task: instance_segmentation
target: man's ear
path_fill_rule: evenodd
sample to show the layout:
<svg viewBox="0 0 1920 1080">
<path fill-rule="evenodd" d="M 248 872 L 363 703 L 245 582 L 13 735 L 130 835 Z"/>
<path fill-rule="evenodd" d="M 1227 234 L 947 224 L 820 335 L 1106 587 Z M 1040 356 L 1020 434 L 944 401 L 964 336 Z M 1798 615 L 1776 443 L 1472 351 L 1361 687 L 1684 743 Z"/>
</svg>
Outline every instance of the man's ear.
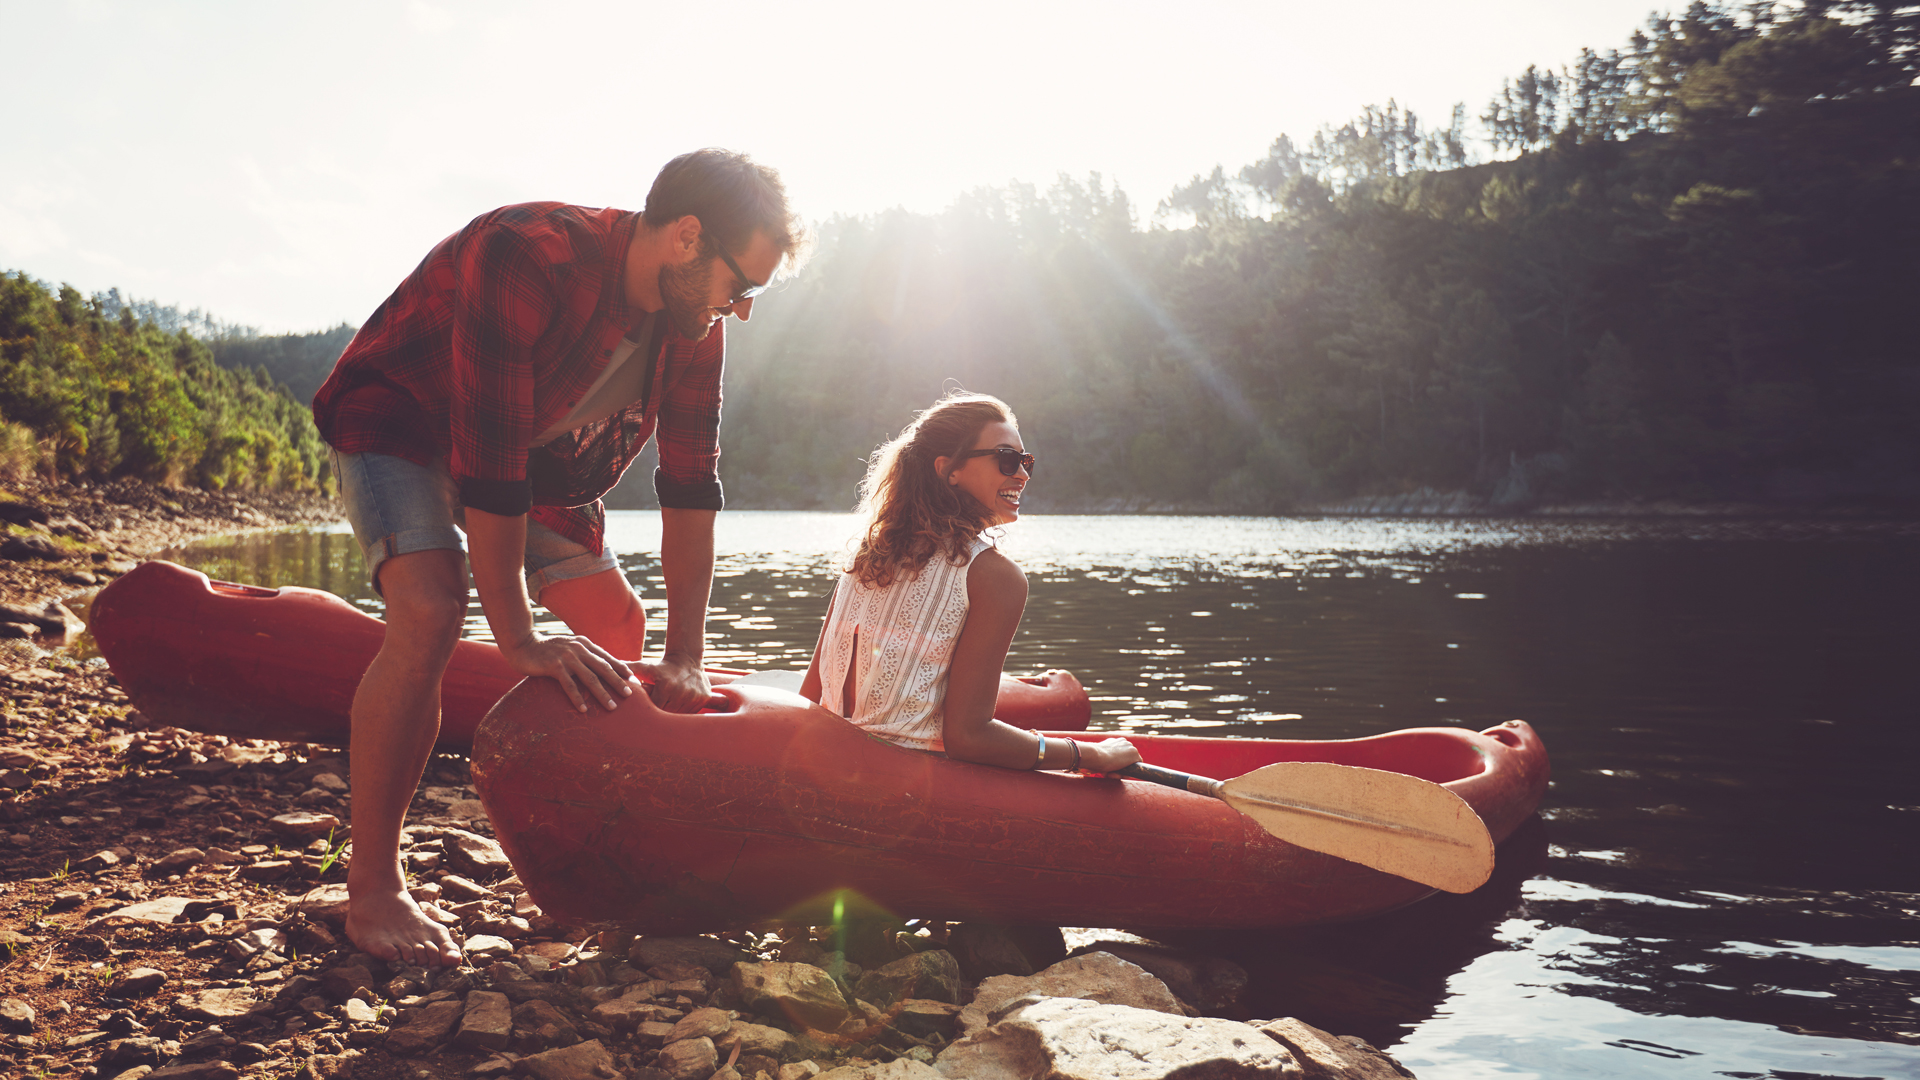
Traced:
<svg viewBox="0 0 1920 1080">
<path fill-rule="evenodd" d="M 671 234 L 674 254 L 681 260 L 697 256 L 702 232 L 702 223 L 695 215 L 684 215 L 671 226 Z"/>
</svg>

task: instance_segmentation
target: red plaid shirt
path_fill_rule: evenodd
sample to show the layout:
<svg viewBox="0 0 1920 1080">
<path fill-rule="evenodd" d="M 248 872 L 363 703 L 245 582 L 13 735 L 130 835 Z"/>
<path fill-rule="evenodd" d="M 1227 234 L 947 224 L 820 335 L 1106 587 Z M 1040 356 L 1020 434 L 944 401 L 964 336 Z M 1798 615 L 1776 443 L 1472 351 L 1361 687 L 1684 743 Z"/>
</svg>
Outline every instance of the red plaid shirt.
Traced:
<svg viewBox="0 0 1920 1080">
<path fill-rule="evenodd" d="M 625 302 L 624 262 L 639 214 L 550 203 L 527 203 L 487 212 L 438 244 L 359 330 L 312 404 L 320 432 L 341 452 L 380 452 L 427 465 L 444 456 L 465 505 L 501 515 L 526 514 L 597 552 L 601 543 L 604 508 L 599 504 L 658 427 L 656 492 L 663 507 L 720 509 L 724 501 L 717 469 L 724 339 L 720 327 L 696 344 L 670 327 L 655 337 L 654 373 L 644 400 L 530 451 L 527 444 L 569 413 L 603 370 L 625 331 L 645 313 Z"/>
</svg>

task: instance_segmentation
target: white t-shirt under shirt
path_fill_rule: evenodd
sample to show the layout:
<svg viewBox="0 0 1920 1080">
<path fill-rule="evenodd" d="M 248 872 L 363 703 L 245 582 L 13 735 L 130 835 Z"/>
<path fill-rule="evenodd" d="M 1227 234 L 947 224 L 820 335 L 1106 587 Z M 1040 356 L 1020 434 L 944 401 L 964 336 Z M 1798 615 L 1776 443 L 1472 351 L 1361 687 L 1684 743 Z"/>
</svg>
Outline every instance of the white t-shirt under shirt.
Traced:
<svg viewBox="0 0 1920 1080">
<path fill-rule="evenodd" d="M 883 739 L 915 750 L 943 750 L 944 710 L 953 650 L 968 613 L 967 575 L 976 557 L 991 545 L 977 537 L 968 548 L 966 563 L 957 566 L 938 554 L 917 574 L 901 573 L 889 587 L 874 589 L 861 585 L 851 573 L 844 574 L 834 593 L 822 639 L 821 661 L 822 705 Z M 854 701 L 842 701 L 849 668 L 854 670 Z"/>
<path fill-rule="evenodd" d="M 530 446 L 542 446 L 566 433 L 610 416 L 637 401 L 645 388 L 650 358 L 642 356 L 642 344 L 651 340 L 658 313 L 652 313 L 630 328 L 614 350 L 606 366 L 585 394 L 563 418 L 538 436 Z"/>
</svg>

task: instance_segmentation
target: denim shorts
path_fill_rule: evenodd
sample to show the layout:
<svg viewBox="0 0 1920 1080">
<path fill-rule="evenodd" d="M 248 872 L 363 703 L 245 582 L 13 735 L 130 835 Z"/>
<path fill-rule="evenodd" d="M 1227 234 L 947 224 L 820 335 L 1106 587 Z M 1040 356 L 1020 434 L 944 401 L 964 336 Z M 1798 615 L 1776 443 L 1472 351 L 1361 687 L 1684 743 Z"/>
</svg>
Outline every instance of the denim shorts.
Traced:
<svg viewBox="0 0 1920 1080">
<path fill-rule="evenodd" d="M 371 452 L 347 454 L 332 449 L 332 464 L 349 521 L 363 552 L 370 580 L 378 591 L 378 567 L 392 556 L 428 550 L 463 550 L 464 508 L 458 500 L 458 487 L 442 459 L 424 467 L 403 458 Z M 529 596 L 537 601 L 544 588 L 558 581 L 581 578 L 617 568 L 617 563 L 606 544 L 596 553 L 529 518 L 524 563 Z"/>
</svg>

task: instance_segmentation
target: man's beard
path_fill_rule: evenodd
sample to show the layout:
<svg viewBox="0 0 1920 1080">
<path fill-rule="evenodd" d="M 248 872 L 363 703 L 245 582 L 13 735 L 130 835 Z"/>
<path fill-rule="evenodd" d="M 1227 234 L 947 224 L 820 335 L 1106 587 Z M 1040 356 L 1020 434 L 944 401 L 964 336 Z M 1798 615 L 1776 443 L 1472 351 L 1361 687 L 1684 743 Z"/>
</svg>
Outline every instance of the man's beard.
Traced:
<svg viewBox="0 0 1920 1080">
<path fill-rule="evenodd" d="M 664 313 L 682 336 L 694 341 L 702 340 L 711 330 L 713 322 L 709 317 L 710 307 L 706 302 L 711 286 L 711 279 L 715 258 L 709 257 L 682 265 L 663 265 L 658 274 L 658 285 L 664 304 Z"/>
</svg>

